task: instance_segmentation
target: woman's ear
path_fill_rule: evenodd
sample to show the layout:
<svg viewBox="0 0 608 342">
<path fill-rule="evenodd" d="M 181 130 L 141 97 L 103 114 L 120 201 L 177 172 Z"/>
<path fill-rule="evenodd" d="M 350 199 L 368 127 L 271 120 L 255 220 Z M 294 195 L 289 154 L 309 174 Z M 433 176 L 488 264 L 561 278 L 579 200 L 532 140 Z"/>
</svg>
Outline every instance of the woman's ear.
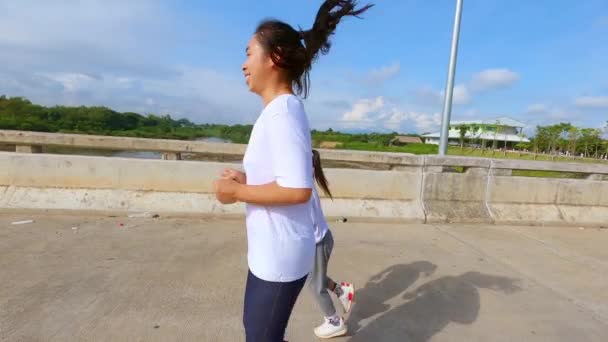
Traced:
<svg viewBox="0 0 608 342">
<path fill-rule="evenodd" d="M 271 67 L 277 67 L 282 63 L 282 59 L 281 55 L 282 49 L 283 48 L 279 47 L 277 48 L 277 52 L 272 52 L 272 56 L 270 56 L 270 54 L 268 59 L 271 64 Z"/>
</svg>

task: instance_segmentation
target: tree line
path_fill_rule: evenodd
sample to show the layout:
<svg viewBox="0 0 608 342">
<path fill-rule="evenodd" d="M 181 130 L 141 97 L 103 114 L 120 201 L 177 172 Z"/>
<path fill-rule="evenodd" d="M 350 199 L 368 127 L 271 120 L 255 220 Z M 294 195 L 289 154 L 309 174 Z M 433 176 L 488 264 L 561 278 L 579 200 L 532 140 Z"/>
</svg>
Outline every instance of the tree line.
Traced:
<svg viewBox="0 0 608 342">
<path fill-rule="evenodd" d="M 196 124 L 187 119 L 174 119 L 170 115 L 140 114 L 132 112 L 119 112 L 103 106 L 58 106 L 48 107 L 34 104 L 25 98 L 0 96 L 0 129 L 121 136 L 169 139 L 192 140 L 198 138 L 214 137 L 228 140 L 235 143 L 247 143 L 251 134 L 252 125 Z M 537 126 L 535 136 L 531 138 L 529 143 L 520 143 L 514 146 L 518 149 L 538 153 L 565 154 L 589 157 L 599 157 L 608 154 L 608 140 L 602 138 L 602 134 L 608 134 L 608 120 L 604 129 L 576 127 L 568 122 L 545 126 Z M 371 133 L 351 134 L 334 131 L 331 128 L 325 131 L 312 130 L 313 145 L 317 146 L 324 141 L 338 142 L 347 147 L 373 149 L 387 147 L 399 133 Z M 468 132 L 475 132 L 481 127 L 476 125 L 459 126 L 461 147 Z M 478 142 L 482 148 L 491 147 L 495 149 L 500 147 L 501 143 L 497 138 Z M 499 124 L 496 129 L 496 136 L 500 136 L 503 129 Z"/>
<path fill-rule="evenodd" d="M 187 119 L 174 119 L 169 115 L 141 114 L 130 112 L 118 112 L 106 107 L 98 106 L 89 107 L 85 106 L 72 107 L 68 106 L 59 106 L 47 107 L 35 104 L 24 98 L 0 96 L 0 129 L 66 133 L 105 135 L 188 140 L 207 137 L 213 137 L 225 139 L 235 143 L 247 143 L 252 132 L 252 125 L 196 124 Z M 331 129 L 324 131 L 312 130 L 313 141 L 317 147 L 321 141 L 333 141 L 348 144 L 364 143 L 376 146 L 387 146 L 398 133 L 382 134 L 377 133 L 355 134 L 336 132 Z"/>
<path fill-rule="evenodd" d="M 106 107 L 98 106 L 89 107 L 83 106 L 74 107 L 66 106 L 59 106 L 47 107 L 35 104 L 24 98 L 0 96 L 0 129 L 19 130 L 46 132 L 71 133 L 169 139 L 192 140 L 198 138 L 213 137 L 225 139 L 237 143 L 247 143 L 253 126 L 247 125 L 193 124 L 189 119 L 174 119 L 169 115 L 141 114 L 130 112 L 118 112 Z"/>
<path fill-rule="evenodd" d="M 602 139 L 603 134 L 608 134 L 608 120 L 604 129 L 594 128 L 585 128 L 577 127 L 569 123 L 562 123 L 545 126 L 537 126 L 535 135 L 525 147 L 535 152 L 540 152 L 554 154 L 559 153 L 580 156 L 597 158 L 604 154 L 608 154 L 608 140 Z"/>
</svg>

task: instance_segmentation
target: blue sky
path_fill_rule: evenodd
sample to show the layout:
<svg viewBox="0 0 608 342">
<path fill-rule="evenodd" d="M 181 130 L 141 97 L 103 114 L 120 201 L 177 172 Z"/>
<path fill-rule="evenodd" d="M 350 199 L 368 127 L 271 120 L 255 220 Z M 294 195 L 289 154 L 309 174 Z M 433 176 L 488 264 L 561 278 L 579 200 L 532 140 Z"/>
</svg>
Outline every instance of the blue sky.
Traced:
<svg viewBox="0 0 608 342">
<path fill-rule="evenodd" d="M 188 118 L 199 123 L 252 123 L 262 107 L 256 96 L 247 92 L 240 69 L 246 44 L 257 23 L 268 16 L 308 29 L 321 1 L 292 1 L 270 0 L 246 1 L 80 0 L 0 0 L 0 94 L 23 96 L 41 104 L 104 105 L 118 110 L 165 114 Z M 482 119 L 506 115 L 526 123 L 531 131 L 535 125 L 566 121 L 585 127 L 603 127 L 608 119 L 608 2 L 604 0 L 567 1 L 563 0 L 466 0 L 463 15 L 453 114 L 453 120 Z M 338 26 L 330 54 L 319 59 L 312 72 L 312 90 L 306 106 L 313 127 L 320 129 L 426 132 L 437 130 L 447 69 L 455 0 L 376 0 L 376 5 L 360 20 L 350 17 Z"/>
</svg>

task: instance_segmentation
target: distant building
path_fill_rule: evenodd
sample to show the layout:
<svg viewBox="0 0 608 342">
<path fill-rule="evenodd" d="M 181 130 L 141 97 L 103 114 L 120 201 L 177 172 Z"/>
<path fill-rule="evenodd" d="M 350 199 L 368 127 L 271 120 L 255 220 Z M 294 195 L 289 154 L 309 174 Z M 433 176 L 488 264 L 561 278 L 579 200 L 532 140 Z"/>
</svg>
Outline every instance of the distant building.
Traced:
<svg viewBox="0 0 608 342">
<path fill-rule="evenodd" d="M 394 146 L 405 145 L 415 143 L 421 143 L 423 142 L 421 138 L 416 136 L 397 136 L 390 141 L 390 145 Z"/>
<path fill-rule="evenodd" d="M 521 132 L 525 124 L 507 117 L 500 117 L 495 119 L 464 121 L 454 121 L 450 123 L 448 143 L 451 145 L 460 145 L 460 128 L 464 126 L 468 128 L 465 134 L 464 138 L 466 145 L 483 146 L 491 147 L 496 140 L 497 147 L 504 148 L 502 147 L 512 148 L 519 143 L 531 141 Z M 422 135 L 425 143 L 438 145 L 440 138 L 440 132 Z"/>
</svg>

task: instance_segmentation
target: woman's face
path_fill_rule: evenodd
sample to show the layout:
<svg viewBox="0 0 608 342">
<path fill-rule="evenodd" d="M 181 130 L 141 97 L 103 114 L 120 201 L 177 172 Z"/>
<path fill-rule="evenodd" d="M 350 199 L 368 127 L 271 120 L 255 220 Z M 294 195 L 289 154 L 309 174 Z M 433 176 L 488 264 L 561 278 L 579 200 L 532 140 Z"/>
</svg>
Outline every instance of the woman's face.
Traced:
<svg viewBox="0 0 608 342">
<path fill-rule="evenodd" d="M 243 73 L 245 77 L 246 83 L 251 91 L 259 95 L 265 87 L 268 80 L 269 75 L 272 70 L 274 64 L 259 42 L 255 35 L 250 40 L 246 49 L 246 59 L 242 67 Z"/>
</svg>

